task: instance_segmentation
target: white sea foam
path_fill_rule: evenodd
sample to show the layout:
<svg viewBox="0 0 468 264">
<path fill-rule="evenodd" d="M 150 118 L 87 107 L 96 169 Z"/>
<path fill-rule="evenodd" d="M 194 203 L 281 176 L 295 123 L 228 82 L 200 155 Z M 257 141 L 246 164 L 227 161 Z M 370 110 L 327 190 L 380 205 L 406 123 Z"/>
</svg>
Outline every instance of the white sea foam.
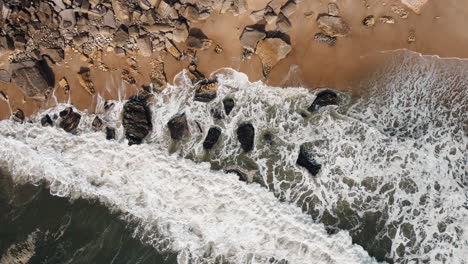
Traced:
<svg viewBox="0 0 468 264">
<path fill-rule="evenodd" d="M 217 98 L 209 103 L 195 102 L 193 87 L 183 73 L 178 75 L 173 86 L 156 95 L 152 104 L 153 131 L 141 146 L 127 147 L 121 123 L 121 114 L 124 102 L 118 101 L 111 110 L 104 110 L 103 103 L 98 104 L 98 113 L 107 124 L 117 128 L 117 142 L 107 142 L 102 132 L 89 132 L 94 115 L 84 115 L 77 136 L 70 135 L 56 128 L 42 128 L 32 124 L 17 125 L 9 121 L 0 123 L 1 156 L 4 165 L 10 168 L 18 181 L 48 181 L 54 194 L 64 196 L 97 198 L 112 208 L 117 208 L 142 222 L 135 234 L 158 246 L 164 246 L 180 252 L 180 262 L 186 256 L 212 258 L 217 255 L 226 255 L 233 263 L 244 263 L 254 256 L 252 262 L 264 262 L 271 256 L 294 263 L 309 263 L 311 259 L 319 263 L 366 263 L 371 261 L 359 247 L 353 246 L 346 232 L 329 237 L 322 226 L 316 224 L 295 207 L 294 203 L 318 219 L 326 213 L 339 219 L 349 214 L 349 229 L 358 234 L 368 213 L 378 213 L 382 224 L 375 236 L 375 240 L 391 239 L 388 257 L 402 263 L 467 263 L 468 255 L 467 149 L 468 65 L 463 61 L 426 57 L 404 51 L 396 51 L 386 67 L 364 82 L 356 84 L 369 90 L 369 95 L 356 101 L 348 95 L 340 95 L 342 106 L 325 108 L 314 115 L 306 112 L 316 95 L 303 88 L 283 89 L 268 87 L 260 82 L 250 83 L 245 75 L 231 70 L 222 70 L 217 74 L 220 84 Z M 264 187 L 239 183 L 235 176 L 209 171 L 209 164 L 196 164 L 167 154 L 168 149 L 197 162 L 209 160 L 214 164 L 230 165 L 236 164 L 255 169 L 273 193 L 292 204 L 279 203 Z M 314 142 L 314 151 L 323 168 L 317 177 L 313 177 L 296 164 L 300 144 Z M 175 144 L 171 142 L 166 124 L 172 116 L 185 111 L 189 124 L 190 136 Z M 251 122 L 256 129 L 255 148 L 251 153 L 243 154 L 236 137 L 236 129 L 241 122 Z M 202 143 L 208 129 L 215 124 L 223 129 L 221 140 L 209 154 L 203 149 Z M 237 103 L 231 114 L 220 121 L 213 117 L 212 110 L 222 109 L 222 99 L 232 97 Z M 66 106 L 60 105 L 32 118 L 37 121 L 43 113 L 57 113 Z M 267 132 L 273 134 L 273 143 L 266 142 L 262 135 Z"/>
</svg>

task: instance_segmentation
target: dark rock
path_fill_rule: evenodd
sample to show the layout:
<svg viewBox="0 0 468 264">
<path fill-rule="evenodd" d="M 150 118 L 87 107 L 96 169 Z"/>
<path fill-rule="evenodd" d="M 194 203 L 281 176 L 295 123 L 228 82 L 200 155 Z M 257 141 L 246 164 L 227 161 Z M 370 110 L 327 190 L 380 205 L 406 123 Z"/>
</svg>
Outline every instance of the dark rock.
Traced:
<svg viewBox="0 0 468 264">
<path fill-rule="evenodd" d="M 97 116 L 93 119 L 92 126 L 93 130 L 97 131 L 100 130 L 103 124 L 103 123 L 102 119 Z"/>
<path fill-rule="evenodd" d="M 223 100 L 223 104 L 226 115 L 229 115 L 233 108 L 234 108 L 235 104 L 234 100 L 231 98 L 226 98 Z"/>
<path fill-rule="evenodd" d="M 41 125 L 44 126 L 53 126 L 53 122 L 51 118 L 47 113 L 45 116 L 41 118 Z"/>
<path fill-rule="evenodd" d="M 35 61 L 32 60 L 23 62 L 11 64 L 11 68 L 13 71 L 12 77 L 18 87 L 24 91 L 27 96 L 35 99 L 42 100 L 46 99 L 51 91 L 54 84 L 54 76 L 51 70 L 44 61 Z"/>
<path fill-rule="evenodd" d="M 218 84 L 216 80 L 202 80 L 196 85 L 195 90 L 196 88 L 194 100 L 202 102 L 209 102 L 216 98 Z"/>
<path fill-rule="evenodd" d="M 24 113 L 21 109 L 17 109 L 17 111 L 12 114 L 12 119 L 17 122 L 23 123 L 25 119 L 25 117 Z"/>
<path fill-rule="evenodd" d="M 375 19 L 374 15 L 370 15 L 368 16 L 367 16 L 363 19 L 362 24 L 367 27 L 371 27 L 375 25 Z"/>
<path fill-rule="evenodd" d="M 338 105 L 338 97 L 336 93 L 334 91 L 330 90 L 326 90 L 319 92 L 316 97 L 316 98 L 312 104 L 308 109 L 308 111 L 313 112 L 317 110 L 322 107 L 330 105 Z"/>
<path fill-rule="evenodd" d="M 248 177 L 248 173 L 244 170 L 241 168 L 237 166 L 231 166 L 224 169 L 225 174 L 226 173 L 231 173 L 236 174 L 239 178 L 240 181 L 248 182 L 249 181 Z"/>
<path fill-rule="evenodd" d="M 218 127 L 211 127 L 208 132 L 206 137 L 203 143 L 203 148 L 206 149 L 212 149 L 213 147 L 217 142 L 221 134 L 221 129 Z"/>
<path fill-rule="evenodd" d="M 134 97 L 125 103 L 123 113 L 123 126 L 125 131 L 125 135 L 129 142 L 129 145 L 137 144 L 141 144 L 142 140 L 147 136 L 152 129 L 151 113 L 147 105 L 146 101 L 141 99 L 142 98 Z"/>
<path fill-rule="evenodd" d="M 223 113 L 222 112 L 219 108 L 212 108 L 210 111 L 211 114 L 214 119 L 219 120 L 223 119 L 224 117 Z"/>
<path fill-rule="evenodd" d="M 263 140 L 268 143 L 272 143 L 273 141 L 273 135 L 269 132 L 265 133 L 263 136 Z"/>
<path fill-rule="evenodd" d="M 167 124 L 170 131 L 171 138 L 174 140 L 181 140 L 188 130 L 188 126 L 187 119 L 185 113 L 181 113 L 183 114 L 178 114 L 171 119 Z"/>
<path fill-rule="evenodd" d="M 311 148 L 304 144 L 300 146 L 300 150 L 298 158 L 296 164 L 307 169 L 313 176 L 316 176 L 319 172 L 321 168 L 321 164 L 320 164 L 316 161 L 312 152 L 311 153 Z"/>
<path fill-rule="evenodd" d="M 315 40 L 322 43 L 326 44 L 330 46 L 335 46 L 336 44 L 337 38 L 335 37 L 330 36 L 323 33 L 317 33 L 316 35 L 315 33 L 314 40 Z"/>
<path fill-rule="evenodd" d="M 246 152 L 248 152 L 252 150 L 254 145 L 254 142 L 255 130 L 252 124 L 248 123 L 243 123 L 245 124 L 240 125 L 237 130 L 237 138 L 239 141 L 243 150 Z"/>
<path fill-rule="evenodd" d="M 115 128 L 110 127 L 106 127 L 106 138 L 107 140 L 111 140 L 115 139 L 116 135 L 116 133 Z"/>
<path fill-rule="evenodd" d="M 79 124 L 80 123 L 81 115 L 75 112 L 74 113 L 72 107 L 67 107 L 67 108 L 59 113 L 59 114 L 62 119 L 59 126 L 67 132 L 71 133 L 75 131 Z"/>
</svg>

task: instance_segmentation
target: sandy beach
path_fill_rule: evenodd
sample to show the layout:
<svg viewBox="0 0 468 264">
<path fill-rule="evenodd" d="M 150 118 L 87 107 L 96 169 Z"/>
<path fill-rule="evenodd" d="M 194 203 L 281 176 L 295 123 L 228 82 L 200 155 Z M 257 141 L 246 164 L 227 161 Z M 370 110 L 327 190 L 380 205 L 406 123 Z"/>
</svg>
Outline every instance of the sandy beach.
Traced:
<svg viewBox="0 0 468 264">
<path fill-rule="evenodd" d="M 468 36 L 464 27 L 468 13 L 468 2 L 460 0 L 447 2 L 429 1 L 421 8 L 419 15 L 397 0 L 382 1 L 372 0 L 363 1 L 345 0 L 337 1 L 338 15 L 348 24 L 349 32 L 346 36 L 337 36 L 333 45 L 314 40 L 314 36 L 321 31 L 316 20 L 320 15 L 329 12 L 329 1 L 297 1 L 294 11 L 289 17 L 290 29 L 283 33 L 277 31 L 277 24 L 269 24 L 263 19 L 256 23 L 252 19 L 251 13 L 269 6 L 269 1 L 249 0 L 247 4 L 247 10 L 239 14 L 235 14 L 228 12 L 221 14 L 219 10 L 212 11 L 207 19 L 187 22 L 190 29 L 200 29 L 212 44 L 206 49 L 195 49 L 195 57 L 186 42 L 174 43 L 178 51 L 190 54 L 179 61 L 166 48 L 159 51 L 153 48 L 150 54 L 145 56 L 137 50 L 127 50 L 123 53 L 112 44 L 107 44 L 92 51 L 91 57 L 70 46 L 64 46 L 64 59 L 54 64 L 48 64 L 54 73 L 55 81 L 50 95 L 44 100 L 38 100 L 30 97 L 12 79 L 10 83 L 0 81 L 0 119 L 10 118 L 11 112 L 20 109 L 28 116 L 41 108 L 51 106 L 59 102 L 69 102 L 79 109 L 93 111 L 99 96 L 106 100 L 125 99 L 135 94 L 143 87 L 151 84 L 154 65 L 162 63 L 166 80 L 171 84 L 175 75 L 188 67 L 191 61 L 196 63 L 197 70 L 207 77 L 215 70 L 227 67 L 246 73 L 251 81 L 261 80 L 272 86 L 286 87 L 299 86 L 311 88 L 328 87 L 341 91 L 348 91 L 358 94 L 364 92 L 350 86 L 349 81 L 363 78 L 383 61 L 369 60 L 368 56 L 386 50 L 407 49 L 424 54 L 451 57 L 468 58 L 468 50 L 464 47 L 468 40 Z M 291 51 L 273 67 L 268 75 L 264 77 L 261 57 L 254 52 L 249 59 L 243 58 L 243 49 L 240 39 L 245 28 L 254 24 L 264 26 L 265 33 L 286 37 Z M 79 80 L 78 73 L 83 67 L 89 69 L 90 78 L 95 90 L 94 94 L 84 89 Z M 2 52 L 0 59 L 0 69 L 11 71 L 12 54 L 18 54 L 17 50 Z M 370 26 L 363 25 L 363 19 L 372 15 L 374 24 Z M 60 83 L 63 78 L 67 80 L 69 88 L 67 95 Z M 383 23 L 382 17 L 393 18 Z M 280 7 L 285 5 L 286 1 L 280 1 Z"/>
</svg>

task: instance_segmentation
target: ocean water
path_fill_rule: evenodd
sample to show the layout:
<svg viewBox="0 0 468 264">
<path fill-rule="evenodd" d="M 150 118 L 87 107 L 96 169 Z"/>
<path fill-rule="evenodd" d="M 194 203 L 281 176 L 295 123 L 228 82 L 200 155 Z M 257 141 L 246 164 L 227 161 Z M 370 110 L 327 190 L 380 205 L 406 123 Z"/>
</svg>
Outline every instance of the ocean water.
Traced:
<svg viewBox="0 0 468 264">
<path fill-rule="evenodd" d="M 267 86 L 260 82 L 251 83 L 244 74 L 226 68 L 214 73 L 220 83 L 217 98 L 210 103 L 194 102 L 194 88 L 185 73 L 178 74 L 173 85 L 154 97 L 151 106 L 153 129 L 142 145 L 127 146 L 120 118 L 125 101 L 115 101 L 113 107 L 106 110 L 101 99 L 96 113 L 108 125 L 116 128 L 117 140 L 107 141 L 103 132 L 92 132 L 91 124 L 96 114 L 84 113 L 76 136 L 55 127 L 42 127 L 38 121 L 45 114 L 55 115 L 69 105 L 61 104 L 41 112 L 23 124 L 7 120 L 0 123 L 0 167 L 12 186 L 37 186 L 28 191 L 43 193 L 44 198 L 29 199 L 45 210 L 47 201 L 56 199 L 71 205 L 65 209 L 51 210 L 49 214 L 84 216 L 91 214 L 78 208 L 100 207 L 103 212 L 102 222 L 117 220 L 119 225 L 110 229 L 110 234 L 119 234 L 122 241 L 129 241 L 161 263 L 374 263 L 468 263 L 468 153 L 468 62 L 458 59 L 445 59 L 403 51 L 385 53 L 388 63 L 371 74 L 369 78 L 351 83 L 364 91 L 360 98 L 340 93 L 340 105 L 325 107 L 314 113 L 306 111 L 320 89 L 313 91 L 303 88 L 281 89 Z M 25 248 L 24 258 L 34 260 L 35 255 L 44 255 L 44 247 L 35 246 L 38 237 L 44 237 L 47 228 L 29 223 L 31 232 L 23 232 L 21 240 L 0 247 L 3 252 L 0 263 L 19 247 Z M 315 177 L 295 164 L 302 144 L 310 146 L 323 169 Z M 175 144 L 170 138 L 167 122 L 178 113 L 186 113 L 190 134 Z M 243 153 L 236 135 L 237 126 L 248 121 L 255 127 L 255 143 L 252 152 Z M 202 147 L 207 131 L 212 125 L 222 129 L 220 140 L 209 153 Z M 227 166 L 239 166 L 250 173 L 253 183 L 240 182 L 237 175 L 221 172 Z M 222 101 L 230 97 L 237 103 L 229 116 L 224 113 Z M 111 262 L 118 253 L 111 251 L 87 262 Z M 80 263 L 80 258 L 69 252 L 58 263 Z M 70 229 L 65 226 L 71 241 L 80 228 Z M 12 212 L 31 207 L 30 203 L 6 211 Z M 3 199 L 9 204 L 14 190 Z M 102 229 L 90 226 L 91 232 L 100 233 Z M 85 252 L 91 248 L 70 249 Z"/>
</svg>

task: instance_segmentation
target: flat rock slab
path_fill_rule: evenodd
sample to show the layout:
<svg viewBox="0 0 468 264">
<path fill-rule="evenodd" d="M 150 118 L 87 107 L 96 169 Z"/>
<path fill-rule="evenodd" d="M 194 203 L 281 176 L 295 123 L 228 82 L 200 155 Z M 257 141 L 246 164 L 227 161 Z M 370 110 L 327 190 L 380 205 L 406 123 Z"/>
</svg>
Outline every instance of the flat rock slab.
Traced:
<svg viewBox="0 0 468 264">
<path fill-rule="evenodd" d="M 278 62 L 286 57 L 292 49 L 290 45 L 283 40 L 279 38 L 268 38 L 260 41 L 257 46 L 256 53 L 261 59 L 263 66 L 264 73 L 265 77 Z"/>
<path fill-rule="evenodd" d="M 54 77 L 52 72 L 45 62 L 40 62 L 31 60 L 23 62 L 11 64 L 11 68 L 13 73 L 12 78 L 16 83 L 17 87 L 23 90 L 24 93 L 29 97 L 39 100 L 45 100 L 51 91 L 53 87 L 54 83 Z"/>
</svg>

